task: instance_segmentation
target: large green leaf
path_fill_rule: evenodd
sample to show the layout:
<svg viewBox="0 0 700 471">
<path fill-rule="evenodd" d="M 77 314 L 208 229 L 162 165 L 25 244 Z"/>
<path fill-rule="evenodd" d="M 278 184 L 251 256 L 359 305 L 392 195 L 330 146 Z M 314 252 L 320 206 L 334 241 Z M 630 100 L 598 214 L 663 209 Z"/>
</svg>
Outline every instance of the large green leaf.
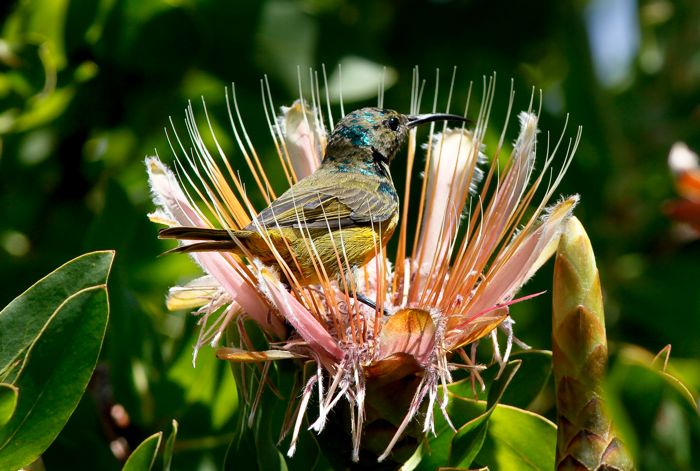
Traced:
<svg viewBox="0 0 700 471">
<path fill-rule="evenodd" d="M 436 409 L 435 416 L 435 436 L 429 435 L 428 439 L 410 460 L 417 470 L 431 470 L 448 464 L 467 469 L 480 451 L 488 429 L 489 418 L 521 365 L 521 360 L 515 360 L 508 363 L 500 377 L 492 383 L 488 393 L 488 401 L 479 400 L 475 398 L 469 380 L 463 380 L 448 386 L 449 398 L 447 410 L 451 422 L 457 430 L 456 432 L 450 427 L 440 411 Z"/>
<path fill-rule="evenodd" d="M 57 309 L 71 296 L 85 289 L 106 284 L 114 256 L 113 251 L 100 251 L 85 254 L 63 265 L 36 283 L 5 307 L 0 313 L 0 379 L 10 383 L 17 372 L 22 360 L 22 356 L 44 330 Z"/>
<path fill-rule="evenodd" d="M 506 404 L 521 408 L 527 408 L 538 395 L 547 382 L 551 373 L 552 365 L 552 355 L 551 351 L 531 349 L 518 352 L 511 355 L 510 360 L 516 360 L 517 359 L 522 361 L 521 365 L 501 399 L 499 404 Z"/>
<path fill-rule="evenodd" d="M 453 445 L 452 440 L 455 435 L 440 412 L 436 412 L 435 419 L 435 436 L 430 435 L 423 445 L 416 451 L 416 455 L 408 461 L 417 462 L 414 469 L 422 471 L 434 470 L 446 465 L 449 461 Z M 450 393 L 448 407 L 448 414 L 454 426 L 458 427 L 476 420 L 483 415 L 486 408 L 486 402 L 464 398 Z"/>
<path fill-rule="evenodd" d="M 19 398 L 14 415 L 6 425 L 0 429 L 0 469 L 15 469 L 32 462 L 48 447 L 63 427 L 80 400 L 97 362 L 108 319 L 108 303 L 106 286 L 103 284 L 82 289 L 69 296 L 48 316 L 43 329 L 30 345 L 23 362 L 18 367 L 13 383 L 19 390 Z M 43 305 L 38 301 L 33 305 L 38 309 L 53 309 L 53 304 Z M 22 301 L 21 297 L 14 313 L 21 312 Z M 56 297 L 47 292 L 48 297 L 53 301 Z M 52 281 L 50 277 L 41 282 Z"/>
<path fill-rule="evenodd" d="M 506 405 L 499 404 L 490 416 L 488 429 L 484 442 L 475 462 L 490 469 L 506 471 L 535 470 L 549 470 L 554 469 L 556 441 L 556 426 L 545 418 L 529 411 Z"/>
<path fill-rule="evenodd" d="M 145 439 L 132 453 L 122 469 L 122 471 L 148 471 L 153 467 L 162 438 L 163 432 L 158 432 Z"/>
<path fill-rule="evenodd" d="M 502 396 L 521 365 L 521 360 L 515 360 L 508 363 L 499 378 L 492 383 L 488 396 L 487 405 L 485 412 L 467 423 L 460 427 L 452 440 L 452 448 L 449 461 L 451 465 L 464 468 L 469 467 L 480 450 L 486 435 L 489 418 L 495 409 Z"/>
</svg>

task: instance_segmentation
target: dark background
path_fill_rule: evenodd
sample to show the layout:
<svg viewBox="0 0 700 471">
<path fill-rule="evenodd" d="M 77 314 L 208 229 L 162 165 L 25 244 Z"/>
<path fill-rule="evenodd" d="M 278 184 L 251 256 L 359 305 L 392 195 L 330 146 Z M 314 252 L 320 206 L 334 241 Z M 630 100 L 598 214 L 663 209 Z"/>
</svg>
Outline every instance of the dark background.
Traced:
<svg viewBox="0 0 700 471">
<path fill-rule="evenodd" d="M 205 98 L 219 136 L 234 164 L 240 158 L 228 126 L 223 88 L 233 82 L 250 137 L 264 159 L 276 159 L 260 100 L 260 79 L 267 74 L 276 106 L 289 104 L 298 96 L 297 65 L 307 86 L 307 70 L 325 65 L 330 76 L 342 62 L 344 78 L 359 73 L 358 90 L 345 93 L 345 110 L 376 102 L 376 78 L 386 65 L 386 106 L 407 111 L 414 65 L 428 81 L 424 110 L 431 102 L 436 67 L 440 69 L 441 104 L 445 102 L 453 66 L 457 67 L 454 103 L 463 107 L 468 81 L 474 81 L 476 96 L 480 98 L 482 77 L 496 71 L 498 79 L 492 134 L 499 135 L 512 77 L 516 93 L 515 110 L 526 109 L 532 86 L 543 91 L 541 128 L 559 136 L 566 114 L 570 115 L 569 136 L 582 124 L 583 140 L 559 193 L 582 195 L 576 213 L 587 229 L 597 255 L 605 292 L 608 333 L 613 351 L 629 342 L 654 352 L 672 343 L 674 363 L 686 383 L 700 387 L 700 243 L 687 237 L 663 215 L 663 204 L 676 197 L 666 161 L 671 144 L 679 140 L 700 151 L 700 2 L 671 0 L 557 1 L 324 1 L 102 0 L 2 2 L 0 14 L 0 306 L 8 302 L 55 267 L 90 249 L 118 249 L 110 284 L 112 314 L 103 356 L 107 389 L 132 415 L 128 437 L 135 443 L 177 418 L 181 424 L 178 461 L 182 467 L 215 468 L 233 432 L 232 415 L 238 406 L 231 378 L 205 349 L 196 370 L 190 369 L 194 319 L 183 313 L 166 313 L 163 301 L 168 287 L 196 276 L 198 270 L 184 257 L 156 257 L 168 247 L 156 238 L 157 228 L 145 218 L 152 209 L 143 159 L 156 151 L 165 162 L 173 158 L 163 132 L 170 116 L 182 131 L 185 105 L 190 98 L 201 119 L 200 95 Z M 116 468 L 96 412 L 102 399 L 93 390 L 45 458 L 47 463 L 69 466 L 86 441 L 93 443 L 80 459 Z M 550 348 L 550 296 L 546 295 L 513 307 L 517 335 L 535 348 Z M 551 287 L 551 266 L 547 266 L 525 290 L 534 292 Z M 274 183 L 283 190 L 283 176 L 277 175 Z"/>
</svg>

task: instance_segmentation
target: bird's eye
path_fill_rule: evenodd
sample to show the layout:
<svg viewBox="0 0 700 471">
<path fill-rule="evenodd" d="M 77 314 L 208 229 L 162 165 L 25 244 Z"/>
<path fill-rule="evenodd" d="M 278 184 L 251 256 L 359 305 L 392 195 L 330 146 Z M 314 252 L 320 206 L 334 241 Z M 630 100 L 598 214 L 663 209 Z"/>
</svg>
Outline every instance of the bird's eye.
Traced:
<svg viewBox="0 0 700 471">
<path fill-rule="evenodd" d="M 390 117 L 386 122 L 387 126 L 393 131 L 397 131 L 399 127 L 400 123 L 399 119 L 396 117 Z"/>
</svg>

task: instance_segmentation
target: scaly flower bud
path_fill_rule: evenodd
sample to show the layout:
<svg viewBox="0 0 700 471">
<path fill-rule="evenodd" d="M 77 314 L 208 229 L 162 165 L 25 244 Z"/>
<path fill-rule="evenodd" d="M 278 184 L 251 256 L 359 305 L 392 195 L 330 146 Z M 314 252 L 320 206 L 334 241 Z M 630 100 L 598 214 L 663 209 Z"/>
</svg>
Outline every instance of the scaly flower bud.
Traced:
<svg viewBox="0 0 700 471">
<path fill-rule="evenodd" d="M 553 332 L 552 336 L 553 370 L 556 387 L 558 415 L 558 428 L 556 470 L 632 470 L 634 465 L 616 434 L 611 420 L 605 409 L 602 393 L 602 385 L 607 363 L 607 347 L 602 297 L 597 267 L 590 242 L 579 220 L 572 216 L 567 222 L 559 243 L 555 265 L 553 293 Z"/>
</svg>

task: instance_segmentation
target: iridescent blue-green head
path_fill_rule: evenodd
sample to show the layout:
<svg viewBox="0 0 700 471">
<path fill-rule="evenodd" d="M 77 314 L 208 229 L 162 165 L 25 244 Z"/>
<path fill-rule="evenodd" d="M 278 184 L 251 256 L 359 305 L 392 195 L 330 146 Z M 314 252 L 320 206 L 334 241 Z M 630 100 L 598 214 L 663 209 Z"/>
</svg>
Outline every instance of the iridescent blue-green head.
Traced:
<svg viewBox="0 0 700 471">
<path fill-rule="evenodd" d="M 339 121 L 330 137 L 326 151 L 325 160 L 349 162 L 356 159 L 365 160 L 370 159 L 387 163 L 391 161 L 405 141 L 410 129 L 420 124 L 442 120 L 452 120 L 468 122 L 466 118 L 455 115 L 438 113 L 434 114 L 412 115 L 405 115 L 393 110 L 369 107 L 356 110 L 346 115 Z"/>
</svg>

